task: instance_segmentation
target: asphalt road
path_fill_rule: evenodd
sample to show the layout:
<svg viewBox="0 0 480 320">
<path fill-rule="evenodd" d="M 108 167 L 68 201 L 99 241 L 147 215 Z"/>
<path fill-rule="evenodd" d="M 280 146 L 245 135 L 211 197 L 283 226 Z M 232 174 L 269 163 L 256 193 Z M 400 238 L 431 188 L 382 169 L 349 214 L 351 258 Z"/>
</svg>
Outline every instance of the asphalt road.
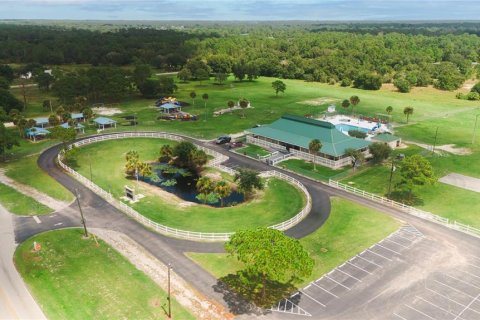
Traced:
<svg viewBox="0 0 480 320">
<path fill-rule="evenodd" d="M 111 206 L 91 191 L 59 169 L 55 164 L 55 158 L 59 147 L 53 147 L 42 153 L 38 161 L 40 167 L 71 191 L 78 189 L 88 226 L 106 228 L 125 233 L 143 246 L 152 254 L 164 263 L 172 263 L 177 273 L 208 297 L 216 300 L 229 308 L 231 312 L 248 318 L 253 316 L 251 308 L 222 287 L 215 278 L 184 256 L 182 252 L 223 252 L 222 244 L 214 243 L 200 243 L 169 238 L 149 230 Z M 464 261 L 463 252 L 480 256 L 478 239 L 427 221 L 409 215 L 403 212 L 305 178 L 274 168 L 294 177 L 303 183 L 312 196 L 313 208 L 310 214 L 299 224 L 286 232 L 290 236 L 300 238 L 316 230 L 325 222 L 330 211 L 330 196 L 342 197 L 375 209 L 409 223 L 419 229 L 430 242 L 439 243 L 432 255 L 439 258 L 432 264 L 421 264 L 423 278 L 440 271 L 448 264 L 449 256 L 440 254 L 453 246 L 455 255 L 450 255 Z M 388 312 L 380 313 L 380 309 L 390 311 L 397 307 L 401 300 L 394 293 L 405 289 L 407 293 L 413 290 L 419 290 L 417 282 L 411 282 L 411 286 L 403 285 L 402 289 L 396 288 L 401 280 L 417 271 L 415 263 L 424 260 L 428 252 L 417 249 L 406 252 L 404 256 L 394 258 L 407 260 L 414 267 L 408 268 L 403 264 L 390 264 L 381 269 L 392 272 L 382 272 L 363 281 L 362 284 L 341 298 L 331 302 L 327 309 L 321 306 L 309 313 L 315 314 L 315 319 L 384 319 Z M 16 240 L 21 241 L 41 231 L 73 226 L 80 226 L 78 210 L 73 203 L 69 208 L 48 216 L 42 216 L 40 225 L 30 218 L 15 217 Z M 231 157 L 225 164 L 232 167 L 247 167 L 259 170 L 269 170 L 273 168 L 263 163 L 230 152 L 222 147 L 196 141 Z M 261 316 L 276 319 L 288 319 L 295 316 L 274 312 Z M 405 293 L 405 299 L 412 297 Z"/>
</svg>

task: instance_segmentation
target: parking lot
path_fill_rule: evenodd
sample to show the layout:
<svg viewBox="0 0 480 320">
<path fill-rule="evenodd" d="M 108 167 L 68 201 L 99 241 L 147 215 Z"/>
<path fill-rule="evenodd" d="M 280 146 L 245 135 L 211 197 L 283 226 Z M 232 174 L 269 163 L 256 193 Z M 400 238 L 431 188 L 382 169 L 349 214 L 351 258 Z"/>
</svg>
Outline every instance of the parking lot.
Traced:
<svg viewBox="0 0 480 320">
<path fill-rule="evenodd" d="M 400 258 L 404 252 L 423 239 L 423 234 L 410 225 L 405 225 L 384 239 L 365 250 L 323 276 L 309 284 L 295 293 L 287 299 L 282 300 L 275 306 L 270 309 L 274 312 L 300 316 L 311 316 L 318 313 L 319 309 L 328 309 L 329 304 L 354 290 L 359 285 L 373 275 L 391 264 L 403 263 Z"/>
</svg>

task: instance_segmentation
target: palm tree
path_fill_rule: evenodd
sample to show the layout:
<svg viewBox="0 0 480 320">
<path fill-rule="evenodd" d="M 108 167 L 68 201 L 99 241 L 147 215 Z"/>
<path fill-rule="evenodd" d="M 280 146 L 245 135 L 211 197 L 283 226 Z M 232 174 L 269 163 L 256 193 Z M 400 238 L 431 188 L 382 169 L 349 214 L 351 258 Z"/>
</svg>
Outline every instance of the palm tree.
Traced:
<svg viewBox="0 0 480 320">
<path fill-rule="evenodd" d="M 388 106 L 386 109 L 387 114 L 390 115 L 392 113 L 393 109 L 393 107 L 392 106 Z"/>
<path fill-rule="evenodd" d="M 132 176 L 138 171 L 140 164 L 139 160 L 136 158 L 132 158 L 128 159 L 125 165 L 125 171 L 128 176 Z"/>
<path fill-rule="evenodd" d="M 355 95 L 350 97 L 350 102 L 352 105 L 352 113 L 353 115 L 354 107 L 360 103 L 360 100 L 358 96 Z"/>
<path fill-rule="evenodd" d="M 407 121 L 407 125 L 408 124 L 409 118 L 409 116 L 413 114 L 414 110 L 414 108 L 412 107 L 405 107 L 403 112 L 406 117 Z"/>
<path fill-rule="evenodd" d="M 159 161 L 162 162 L 168 162 L 172 159 L 173 155 L 173 150 L 171 146 L 167 144 L 165 145 L 163 145 L 160 150 L 160 154 Z"/>
<path fill-rule="evenodd" d="M 322 143 L 318 139 L 314 139 L 310 141 L 308 148 L 309 148 L 309 152 L 313 155 L 313 159 L 314 171 L 316 171 L 316 161 L 315 163 L 317 153 L 319 152 L 322 147 Z"/>
<path fill-rule="evenodd" d="M 219 181 L 215 186 L 213 192 L 217 194 L 220 199 L 222 208 L 224 205 L 224 198 L 228 197 L 232 192 L 232 190 L 230 186 L 227 182 L 223 181 Z"/>
<path fill-rule="evenodd" d="M 245 108 L 247 108 L 249 103 L 249 101 L 245 99 L 241 99 L 239 103 L 240 107 L 241 107 L 243 112 L 242 114 L 242 118 L 245 118 Z"/>
<path fill-rule="evenodd" d="M 137 151 L 133 150 L 126 152 L 126 160 L 128 161 L 132 159 L 136 159 L 137 160 L 139 159 L 139 155 Z"/>
<path fill-rule="evenodd" d="M 196 185 L 197 191 L 204 196 L 204 202 L 205 204 L 207 200 L 207 196 L 211 191 L 212 193 L 213 185 L 211 179 L 208 177 L 205 176 L 198 179 Z"/>
<path fill-rule="evenodd" d="M 342 101 L 341 106 L 345 109 L 347 110 L 350 106 L 350 101 L 347 99 L 346 99 Z"/>
<path fill-rule="evenodd" d="M 194 109 L 195 104 L 195 100 L 196 96 L 197 96 L 195 91 L 191 91 L 193 92 L 190 92 L 190 96 L 192 100 L 192 109 Z"/>
<path fill-rule="evenodd" d="M 138 172 L 140 175 L 140 176 L 144 177 L 152 175 L 152 168 L 150 164 L 143 162 L 144 163 L 140 163 L 138 168 Z"/>
<path fill-rule="evenodd" d="M 202 96 L 203 101 L 204 99 L 205 111 L 205 121 L 207 121 L 207 101 L 209 98 L 208 94 L 206 93 L 205 92 Z"/>
</svg>

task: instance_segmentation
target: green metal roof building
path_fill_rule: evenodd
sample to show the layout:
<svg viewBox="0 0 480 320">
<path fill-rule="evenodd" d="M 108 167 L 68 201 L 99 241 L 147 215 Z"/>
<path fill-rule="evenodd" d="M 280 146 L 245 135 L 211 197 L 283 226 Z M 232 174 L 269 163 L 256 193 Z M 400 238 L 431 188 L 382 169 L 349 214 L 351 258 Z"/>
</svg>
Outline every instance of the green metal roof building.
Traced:
<svg viewBox="0 0 480 320">
<path fill-rule="evenodd" d="M 361 139 L 351 137 L 340 132 L 332 123 L 291 115 L 285 115 L 273 123 L 246 130 L 248 132 L 247 141 L 258 145 L 276 148 L 284 148 L 296 155 L 309 160 L 313 158 L 308 149 L 309 142 L 316 138 L 322 143 L 322 147 L 315 162 L 337 168 L 350 163 L 350 159 L 345 154 L 346 150 L 352 148 L 356 150 L 366 151 L 371 142 Z"/>
</svg>

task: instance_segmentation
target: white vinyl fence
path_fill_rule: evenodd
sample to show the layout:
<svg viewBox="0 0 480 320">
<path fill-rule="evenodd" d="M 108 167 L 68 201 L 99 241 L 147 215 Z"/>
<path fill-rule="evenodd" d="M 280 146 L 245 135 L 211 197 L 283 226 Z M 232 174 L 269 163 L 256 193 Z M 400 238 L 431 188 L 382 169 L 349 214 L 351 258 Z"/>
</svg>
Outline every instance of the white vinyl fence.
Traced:
<svg viewBox="0 0 480 320">
<path fill-rule="evenodd" d="M 375 194 L 371 193 L 365 191 L 339 182 L 331 179 L 329 179 L 329 185 L 336 188 L 349 192 L 374 201 L 380 203 L 402 210 L 402 211 L 420 218 L 434 222 L 445 226 L 449 228 L 461 231 L 480 238 L 480 229 L 475 228 L 468 225 L 462 224 L 456 221 L 451 222 L 448 218 L 441 217 L 432 213 L 415 208 Z"/>
<path fill-rule="evenodd" d="M 94 192 L 115 207 L 146 226 L 162 234 L 173 237 L 197 241 L 227 241 L 233 232 L 222 233 L 210 232 L 198 232 L 176 229 L 155 222 L 145 217 L 129 206 L 121 201 L 113 197 L 112 194 L 106 191 L 62 162 L 62 153 L 58 154 L 58 162 L 61 167 Z M 277 171 L 262 172 L 261 176 L 266 177 L 275 177 L 286 180 L 296 186 L 305 194 L 307 201 L 306 206 L 296 215 L 288 220 L 269 227 L 271 228 L 283 231 L 289 229 L 301 221 L 311 211 L 311 196 L 301 182 L 289 176 Z M 124 133 L 113 133 L 105 135 L 96 136 L 81 140 L 70 145 L 69 149 L 74 145 L 77 147 L 84 145 L 107 140 L 140 137 L 158 138 L 179 141 L 186 140 L 181 136 L 158 132 L 126 132 Z M 208 165 L 233 175 L 236 171 L 220 164 L 229 159 L 228 157 L 215 151 L 201 146 L 196 146 L 202 150 L 214 157 Z"/>
</svg>

